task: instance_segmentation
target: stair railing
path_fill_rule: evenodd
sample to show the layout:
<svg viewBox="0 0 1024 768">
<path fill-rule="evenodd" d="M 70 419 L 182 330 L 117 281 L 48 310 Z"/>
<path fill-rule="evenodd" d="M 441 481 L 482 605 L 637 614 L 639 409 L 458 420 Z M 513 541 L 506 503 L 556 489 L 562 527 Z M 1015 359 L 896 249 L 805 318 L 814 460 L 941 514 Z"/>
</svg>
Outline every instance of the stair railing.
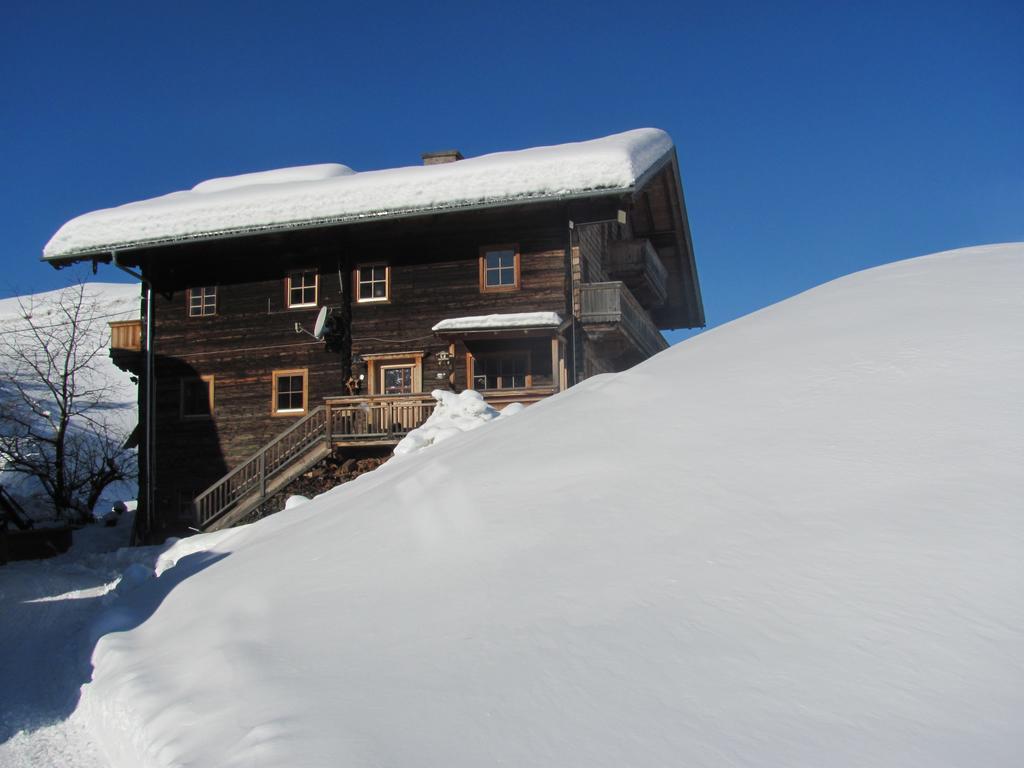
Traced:
<svg viewBox="0 0 1024 768">
<path fill-rule="evenodd" d="M 319 444 L 367 443 L 376 444 L 396 442 L 425 421 L 432 412 L 435 404 L 432 398 L 390 400 L 358 403 L 327 403 L 316 408 L 192 500 L 194 525 L 201 530 L 229 511 L 241 500 L 258 493 L 255 497 L 261 501 L 266 498 L 268 482 L 304 458 Z"/>
<path fill-rule="evenodd" d="M 238 501 L 258 491 L 260 498 L 265 497 L 268 481 L 306 455 L 314 446 L 328 438 L 327 422 L 328 410 L 326 406 L 319 406 L 196 497 L 193 502 L 193 514 L 196 527 L 201 529 L 231 509 Z"/>
</svg>

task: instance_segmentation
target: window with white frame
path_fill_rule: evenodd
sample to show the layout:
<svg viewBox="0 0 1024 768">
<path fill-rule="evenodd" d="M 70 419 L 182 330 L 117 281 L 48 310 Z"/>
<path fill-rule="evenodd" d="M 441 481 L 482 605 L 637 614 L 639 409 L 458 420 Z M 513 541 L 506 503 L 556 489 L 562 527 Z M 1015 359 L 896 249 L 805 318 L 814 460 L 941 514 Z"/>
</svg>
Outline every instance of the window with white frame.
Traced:
<svg viewBox="0 0 1024 768">
<path fill-rule="evenodd" d="M 357 302 L 363 303 L 368 302 L 384 302 L 390 299 L 390 267 L 386 265 L 363 265 L 356 268 L 356 294 Z"/>
<path fill-rule="evenodd" d="M 314 270 L 303 270 L 290 273 L 287 278 L 286 285 L 287 307 L 292 308 L 312 307 L 317 305 L 318 297 L 318 273 Z"/>
<path fill-rule="evenodd" d="M 381 383 L 381 392 L 386 395 L 403 394 L 413 393 L 415 365 L 382 365 L 380 369 Z"/>
</svg>

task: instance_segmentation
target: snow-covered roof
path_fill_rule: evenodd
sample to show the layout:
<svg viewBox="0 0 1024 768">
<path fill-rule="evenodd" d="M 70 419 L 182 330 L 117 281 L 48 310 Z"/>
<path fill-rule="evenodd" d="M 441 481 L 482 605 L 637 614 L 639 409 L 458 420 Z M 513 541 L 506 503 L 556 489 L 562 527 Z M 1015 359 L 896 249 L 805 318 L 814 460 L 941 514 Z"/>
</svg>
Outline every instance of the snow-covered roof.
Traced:
<svg viewBox="0 0 1024 768">
<path fill-rule="evenodd" d="M 561 318 L 556 312 L 529 312 L 527 313 L 517 313 L 495 314 L 445 319 L 431 327 L 434 332 L 451 331 L 496 330 L 559 327 L 562 322 Z"/>
<path fill-rule="evenodd" d="M 308 166 L 209 180 L 184 191 L 85 214 L 65 223 L 44 247 L 43 259 L 65 259 L 135 247 L 150 246 L 215 237 L 463 209 L 514 202 L 536 201 L 630 190 L 665 161 L 674 144 L 667 133 L 659 129 L 643 128 L 588 141 L 490 154 L 450 163 L 359 172 L 338 164 Z"/>
</svg>

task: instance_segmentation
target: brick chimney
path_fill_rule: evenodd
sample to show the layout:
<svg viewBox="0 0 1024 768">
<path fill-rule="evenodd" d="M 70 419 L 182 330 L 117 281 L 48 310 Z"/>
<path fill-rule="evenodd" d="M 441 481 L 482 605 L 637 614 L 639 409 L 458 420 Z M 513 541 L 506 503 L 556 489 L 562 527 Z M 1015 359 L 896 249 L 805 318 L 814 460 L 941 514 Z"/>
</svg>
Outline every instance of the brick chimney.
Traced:
<svg viewBox="0 0 1024 768">
<path fill-rule="evenodd" d="M 422 153 L 421 157 L 424 165 L 431 165 L 445 163 L 449 163 L 464 159 L 460 151 L 453 149 L 436 152 L 430 152 Z"/>
</svg>

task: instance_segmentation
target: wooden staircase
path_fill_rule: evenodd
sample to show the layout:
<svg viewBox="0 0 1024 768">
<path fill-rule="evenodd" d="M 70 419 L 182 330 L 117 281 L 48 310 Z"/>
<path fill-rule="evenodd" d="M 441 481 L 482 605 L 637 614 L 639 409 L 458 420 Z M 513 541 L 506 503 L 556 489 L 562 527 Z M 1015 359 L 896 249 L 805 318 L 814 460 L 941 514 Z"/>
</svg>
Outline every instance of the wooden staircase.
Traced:
<svg viewBox="0 0 1024 768">
<path fill-rule="evenodd" d="M 436 401 L 429 395 L 343 397 L 329 398 L 199 495 L 193 501 L 193 527 L 200 531 L 213 531 L 229 527 L 239 522 L 300 476 L 328 457 L 336 446 L 393 446 L 413 429 L 423 424 L 433 411 Z M 488 402 L 499 408 L 510 402 L 532 404 L 554 393 L 551 387 L 488 393 Z"/>
<path fill-rule="evenodd" d="M 335 445 L 386 446 L 395 444 L 410 431 L 423 423 L 433 410 L 434 400 L 428 396 L 413 398 L 385 398 L 369 399 L 335 398 L 316 408 L 203 492 L 193 500 L 193 519 L 196 530 L 213 531 L 232 526 L 251 513 L 294 480 L 330 455 Z"/>
<path fill-rule="evenodd" d="M 273 494 L 330 454 L 331 446 L 325 438 L 327 431 L 327 407 L 319 406 L 194 499 L 193 512 L 195 527 L 203 531 L 211 531 L 229 527 L 253 511 Z"/>
</svg>

